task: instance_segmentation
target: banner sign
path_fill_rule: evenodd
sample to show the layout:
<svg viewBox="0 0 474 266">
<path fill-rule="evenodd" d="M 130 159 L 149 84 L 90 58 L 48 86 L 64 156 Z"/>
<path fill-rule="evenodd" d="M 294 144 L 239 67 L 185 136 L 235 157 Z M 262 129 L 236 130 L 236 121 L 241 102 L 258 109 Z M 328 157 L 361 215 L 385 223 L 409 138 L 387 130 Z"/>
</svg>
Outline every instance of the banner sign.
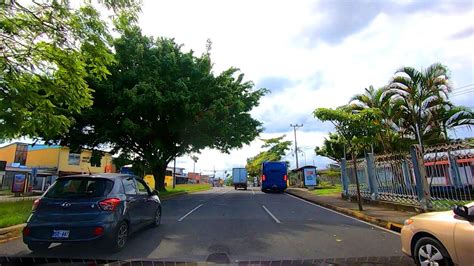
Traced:
<svg viewBox="0 0 474 266">
<path fill-rule="evenodd" d="M 317 185 L 316 174 L 316 168 L 305 168 L 304 171 L 304 182 L 305 186 L 315 186 Z"/>
<path fill-rule="evenodd" d="M 23 193 L 25 188 L 26 180 L 26 175 L 24 174 L 15 174 L 12 186 L 12 188 L 11 192 L 18 193 Z"/>
</svg>

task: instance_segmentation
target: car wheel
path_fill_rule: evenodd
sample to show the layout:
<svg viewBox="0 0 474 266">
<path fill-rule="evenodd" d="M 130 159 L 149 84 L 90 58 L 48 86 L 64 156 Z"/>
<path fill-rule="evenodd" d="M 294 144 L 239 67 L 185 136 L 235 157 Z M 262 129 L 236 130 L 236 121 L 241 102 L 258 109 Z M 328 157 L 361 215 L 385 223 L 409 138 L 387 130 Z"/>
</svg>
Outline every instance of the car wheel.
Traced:
<svg viewBox="0 0 474 266">
<path fill-rule="evenodd" d="M 125 245 L 128 238 L 129 232 L 129 227 L 127 223 L 128 222 L 122 221 L 117 228 L 112 249 L 113 252 L 117 252 L 124 248 Z"/>
<path fill-rule="evenodd" d="M 414 260 L 417 265 L 452 265 L 451 258 L 450 260 L 449 254 L 444 247 L 440 242 L 430 237 L 423 237 L 417 241 L 414 251 Z"/>
<path fill-rule="evenodd" d="M 34 252 L 40 252 L 47 251 L 50 245 L 49 243 L 31 243 L 27 245 L 30 250 Z"/>
<path fill-rule="evenodd" d="M 155 213 L 154 221 L 153 226 L 155 227 L 159 227 L 161 223 L 161 219 L 162 215 L 161 207 L 158 207 Z"/>
</svg>

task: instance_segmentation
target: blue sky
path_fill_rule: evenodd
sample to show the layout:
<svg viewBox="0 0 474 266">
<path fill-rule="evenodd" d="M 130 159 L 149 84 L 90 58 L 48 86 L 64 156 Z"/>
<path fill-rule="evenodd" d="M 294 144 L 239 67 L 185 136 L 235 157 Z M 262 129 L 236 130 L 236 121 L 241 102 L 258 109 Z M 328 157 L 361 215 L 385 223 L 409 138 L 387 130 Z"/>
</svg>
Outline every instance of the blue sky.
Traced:
<svg viewBox="0 0 474 266">
<path fill-rule="evenodd" d="M 451 100 L 456 104 L 474 107 L 474 14 L 474 0 L 462 0 L 399 0 L 395 1 L 357 0 L 282 1 L 278 0 L 225 0 L 177 0 L 171 1 L 145 0 L 139 22 L 145 35 L 171 37 L 188 49 L 192 49 L 198 54 L 204 52 L 207 38 L 212 40 L 212 57 L 215 73 L 231 67 L 240 68 L 247 80 L 252 80 L 259 87 L 265 87 L 271 91 L 252 112 L 253 116 L 262 122 L 265 129 L 262 138 L 286 135 L 289 140 L 293 140 L 293 133 L 289 123 L 305 124 L 298 132 L 298 142 L 306 154 L 300 157 L 300 163 L 313 163 L 313 158 L 317 166 L 324 167 L 328 160 L 314 156 L 314 146 L 321 145 L 324 138 L 332 128 L 330 124 L 319 122 L 312 117 L 312 111 L 319 107 L 335 107 L 347 103 L 353 94 L 362 93 L 367 86 L 379 87 L 388 83 L 393 74 L 399 67 L 410 66 L 420 69 L 439 61 L 451 69 L 451 82 L 454 89 Z M 261 142 L 257 140 L 250 144 L 227 155 L 211 150 L 203 150 L 195 170 L 205 172 L 213 169 L 222 170 L 245 165 L 245 159 L 259 153 Z M 191 170 L 193 165 L 189 157 L 178 158 L 178 165 Z M 463 129 L 456 131 L 458 137 L 474 136 L 472 131 Z M 289 155 L 285 158 L 294 163 L 294 157 Z M 456 89 L 468 85 L 467 89 Z"/>
</svg>

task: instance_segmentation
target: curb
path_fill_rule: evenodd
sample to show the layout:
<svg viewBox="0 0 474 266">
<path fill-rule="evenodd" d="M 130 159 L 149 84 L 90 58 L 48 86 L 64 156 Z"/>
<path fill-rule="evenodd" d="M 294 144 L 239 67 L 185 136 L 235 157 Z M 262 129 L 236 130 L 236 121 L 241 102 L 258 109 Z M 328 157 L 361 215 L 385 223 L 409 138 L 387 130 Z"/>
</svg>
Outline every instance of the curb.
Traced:
<svg viewBox="0 0 474 266">
<path fill-rule="evenodd" d="M 395 232 L 400 233 L 403 225 L 380 219 L 364 214 L 358 211 L 354 211 L 349 209 L 343 208 L 336 206 L 320 201 L 315 200 L 313 199 L 309 199 L 294 192 L 286 190 L 286 193 L 295 196 L 299 198 L 316 204 L 333 210 L 350 216 L 370 223 L 390 230 Z"/>
<path fill-rule="evenodd" d="M 21 237 L 22 231 L 22 230 L 26 225 L 26 223 L 22 223 L 24 224 L 20 224 L 0 229 L 0 243 L 4 243 L 17 238 Z"/>
</svg>

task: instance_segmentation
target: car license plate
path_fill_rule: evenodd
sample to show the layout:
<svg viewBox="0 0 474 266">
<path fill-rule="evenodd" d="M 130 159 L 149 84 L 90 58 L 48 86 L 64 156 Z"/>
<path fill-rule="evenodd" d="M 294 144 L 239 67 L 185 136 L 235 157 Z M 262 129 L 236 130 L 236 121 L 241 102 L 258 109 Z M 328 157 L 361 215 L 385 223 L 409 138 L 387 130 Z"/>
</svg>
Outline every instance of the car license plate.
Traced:
<svg viewBox="0 0 474 266">
<path fill-rule="evenodd" d="M 52 238 L 65 239 L 69 237 L 69 232 L 71 231 L 67 230 L 53 230 Z"/>
</svg>

